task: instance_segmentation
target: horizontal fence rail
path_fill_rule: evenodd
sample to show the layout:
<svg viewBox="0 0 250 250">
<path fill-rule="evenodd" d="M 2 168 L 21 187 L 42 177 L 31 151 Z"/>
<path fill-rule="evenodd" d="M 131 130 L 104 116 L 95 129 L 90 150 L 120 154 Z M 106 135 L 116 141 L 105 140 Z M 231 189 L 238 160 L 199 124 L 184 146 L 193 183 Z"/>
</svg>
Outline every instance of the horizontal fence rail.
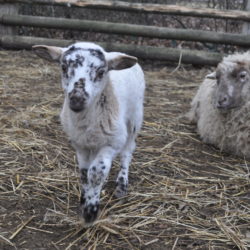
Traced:
<svg viewBox="0 0 250 250">
<path fill-rule="evenodd" d="M 1 24 L 17 26 L 27 26 L 48 28 L 65 29 L 84 31 L 105 33 L 114 34 L 129 35 L 147 37 L 154 38 L 169 39 L 191 41 L 206 42 L 219 44 L 223 44 L 243 46 L 250 46 L 250 35 L 244 35 L 214 32 L 210 31 L 193 30 L 189 29 L 173 29 L 161 27 L 138 25 L 127 24 L 121 23 L 115 23 L 99 21 L 95 21 L 72 19 L 61 18 L 45 17 L 36 16 L 18 15 L 2 15 L 0 18 L 0 22 Z"/>
<path fill-rule="evenodd" d="M 183 6 L 169 5 L 161 4 L 135 3 L 131 3 L 120 1 L 107 1 L 103 0 L 95 1 L 90 1 L 60 0 L 0 0 L 0 3 L 18 3 L 35 4 L 52 5 L 57 6 L 80 7 L 94 9 L 104 9 L 120 11 L 136 12 L 143 13 L 160 14 L 177 15 L 210 18 L 229 19 L 245 21 L 250 21 L 250 13 L 245 11 L 233 10 L 219 10 L 207 8 L 191 8 Z"/>
<path fill-rule="evenodd" d="M 222 55 L 218 53 L 212 53 L 201 51 L 193 50 L 177 49 L 161 47 L 145 46 L 129 45 L 125 44 L 107 43 L 97 43 L 109 51 L 118 51 L 129 54 L 133 55 L 142 59 L 157 60 L 161 61 L 162 60 L 174 62 L 178 62 L 180 60 L 184 63 L 189 63 L 196 65 L 208 65 L 215 66 L 222 60 Z M 9 36 L 8 35 L 0 37 L 0 45 L 4 48 L 29 49 L 34 45 L 44 44 L 54 46 L 58 46 L 65 47 L 77 41 L 70 40 L 64 40 L 33 37 L 17 36 Z"/>
</svg>

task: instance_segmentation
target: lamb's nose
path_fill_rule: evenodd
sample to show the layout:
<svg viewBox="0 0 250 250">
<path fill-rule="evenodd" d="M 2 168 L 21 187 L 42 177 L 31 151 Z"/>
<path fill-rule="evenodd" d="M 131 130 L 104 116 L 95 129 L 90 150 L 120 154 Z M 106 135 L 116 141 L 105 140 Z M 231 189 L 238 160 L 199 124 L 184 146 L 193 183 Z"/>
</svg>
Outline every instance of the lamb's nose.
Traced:
<svg viewBox="0 0 250 250">
<path fill-rule="evenodd" d="M 69 94 L 69 105 L 71 109 L 72 110 L 76 112 L 82 111 L 84 108 L 85 103 L 85 99 L 83 95 L 82 95 L 78 92 L 74 90 Z"/>
</svg>

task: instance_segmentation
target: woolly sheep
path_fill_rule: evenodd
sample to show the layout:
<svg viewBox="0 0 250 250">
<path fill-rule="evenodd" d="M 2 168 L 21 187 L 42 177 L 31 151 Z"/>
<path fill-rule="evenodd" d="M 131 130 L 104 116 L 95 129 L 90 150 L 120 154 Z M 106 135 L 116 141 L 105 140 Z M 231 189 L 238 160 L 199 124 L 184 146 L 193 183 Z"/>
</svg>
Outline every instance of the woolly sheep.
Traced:
<svg viewBox="0 0 250 250">
<path fill-rule="evenodd" d="M 118 155 L 120 156 L 121 165 L 116 182 L 117 185 L 115 193 L 117 197 L 123 197 L 127 192 L 129 166 L 135 146 L 135 140 L 142 124 L 143 118 L 143 102 L 145 85 L 143 72 L 141 68 L 137 63 L 137 58 L 116 52 L 107 52 L 97 44 L 80 42 L 65 48 L 41 45 L 33 46 L 34 51 L 43 58 L 59 62 L 62 70 L 61 76 L 62 80 L 62 84 L 65 94 L 64 104 L 61 113 L 61 123 L 73 146 L 76 151 L 81 179 L 81 194 L 80 209 L 86 223 L 94 222 L 98 214 L 101 189 L 109 173 L 113 159 Z"/>
<path fill-rule="evenodd" d="M 212 144 L 224 151 L 243 157 L 250 158 L 250 52 L 246 52 L 242 54 L 238 53 L 223 58 L 222 62 L 218 64 L 216 71 L 208 75 L 201 85 L 191 104 L 191 109 L 188 115 L 190 120 L 197 123 L 197 129 L 200 136 L 205 143 Z"/>
</svg>

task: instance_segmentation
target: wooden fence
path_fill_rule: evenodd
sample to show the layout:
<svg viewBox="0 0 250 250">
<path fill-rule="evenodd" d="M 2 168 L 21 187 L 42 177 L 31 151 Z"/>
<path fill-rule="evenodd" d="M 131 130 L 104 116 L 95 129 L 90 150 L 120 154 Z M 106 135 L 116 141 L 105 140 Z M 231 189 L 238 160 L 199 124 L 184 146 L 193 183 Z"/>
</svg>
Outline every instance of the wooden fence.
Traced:
<svg viewBox="0 0 250 250">
<path fill-rule="evenodd" d="M 16 10 L 9 13 L 0 8 L 0 25 L 7 28 L 19 26 L 27 26 L 48 28 L 65 29 L 106 33 L 137 36 L 154 38 L 206 42 L 220 44 L 226 44 L 250 47 L 250 35 L 220 33 L 208 31 L 181 29 L 173 29 L 161 27 L 106 22 L 60 18 L 44 17 L 22 15 L 18 15 Z M 101 9 L 107 9 L 121 11 L 126 11 L 167 14 L 176 15 L 184 15 L 204 17 L 234 19 L 250 21 L 250 13 L 242 11 L 221 11 L 210 9 L 195 9 L 177 6 L 154 4 L 140 4 L 115 1 L 77 1 L 55 0 L 0 0 L 0 7 L 9 7 L 19 3 L 61 5 L 67 7 Z M 140 46 L 109 43 L 100 44 L 108 50 L 118 50 L 145 59 L 159 60 L 178 61 L 182 56 L 182 62 L 185 63 L 215 65 L 221 60 L 222 55 L 218 53 L 212 53 L 203 51 L 178 49 L 146 46 Z M 1 46 L 5 48 L 23 48 L 28 49 L 35 44 L 47 44 L 65 46 L 75 41 L 50 39 L 30 37 L 20 37 L 16 36 L 12 33 L 6 33 L 2 31 L 2 35 L 0 39 Z"/>
</svg>

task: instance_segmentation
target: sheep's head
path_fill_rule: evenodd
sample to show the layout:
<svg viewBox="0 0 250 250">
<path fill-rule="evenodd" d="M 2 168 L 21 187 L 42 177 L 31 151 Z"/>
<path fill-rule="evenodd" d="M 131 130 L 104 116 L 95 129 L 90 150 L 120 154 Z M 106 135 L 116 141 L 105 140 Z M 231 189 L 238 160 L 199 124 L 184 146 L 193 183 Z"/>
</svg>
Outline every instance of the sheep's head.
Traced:
<svg viewBox="0 0 250 250">
<path fill-rule="evenodd" d="M 62 85 L 65 91 L 67 98 L 69 98 L 69 106 L 73 111 L 78 112 L 88 108 L 98 96 L 100 96 L 108 81 L 108 72 L 111 70 L 122 70 L 133 66 L 137 61 L 137 58 L 116 52 L 106 52 L 98 45 L 91 43 L 76 43 L 66 48 L 57 47 L 41 45 L 33 46 L 33 50 L 41 57 L 50 60 L 59 62 L 61 67 Z"/>
<path fill-rule="evenodd" d="M 249 95 L 250 87 L 250 66 L 249 62 L 231 61 L 228 60 L 219 64 L 215 72 L 207 76 L 207 78 L 216 79 L 217 84 L 215 88 L 214 99 L 214 103 L 215 107 L 221 110 L 227 110 L 239 107 L 244 104 L 246 95 Z"/>
</svg>

